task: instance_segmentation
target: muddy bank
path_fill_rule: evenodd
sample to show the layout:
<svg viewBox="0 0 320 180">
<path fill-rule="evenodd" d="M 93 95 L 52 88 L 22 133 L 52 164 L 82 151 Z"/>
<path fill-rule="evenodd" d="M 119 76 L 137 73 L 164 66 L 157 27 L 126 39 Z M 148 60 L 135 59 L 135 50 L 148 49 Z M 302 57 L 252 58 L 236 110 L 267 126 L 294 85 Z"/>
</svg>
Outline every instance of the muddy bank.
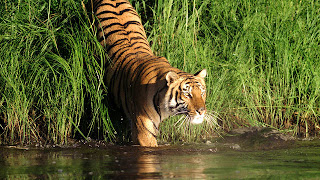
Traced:
<svg viewBox="0 0 320 180">
<path fill-rule="evenodd" d="M 48 149 L 52 148 L 56 149 L 63 148 L 92 148 L 107 149 L 116 153 L 119 149 L 124 151 L 136 153 L 152 152 L 157 153 L 172 153 L 181 152 L 185 153 L 192 152 L 216 152 L 232 150 L 241 151 L 251 151 L 266 150 L 283 149 L 290 148 L 298 146 L 303 146 L 303 144 L 306 139 L 296 138 L 290 135 L 285 134 L 271 128 L 250 127 L 248 128 L 239 128 L 225 134 L 221 137 L 209 139 L 204 142 L 198 143 L 184 143 L 178 142 L 174 144 L 160 144 L 158 148 L 146 148 L 129 144 L 125 145 L 119 145 L 96 140 L 88 138 L 87 140 L 77 140 L 71 139 L 68 144 L 64 145 L 47 144 L 43 144 L 36 142 L 32 144 L 26 145 L 6 146 L 2 146 L 7 148 L 26 149 L 24 150 L 33 149 Z M 312 140 L 317 143 L 320 139 L 310 139 L 310 138 L 306 140 Z"/>
<path fill-rule="evenodd" d="M 229 144 L 232 149 L 239 150 L 267 150 L 276 149 L 289 148 L 295 145 L 297 141 L 301 140 L 290 135 L 282 133 L 274 129 L 270 128 L 251 127 L 249 128 L 243 128 L 235 129 L 219 139 L 217 142 L 226 146 Z"/>
</svg>

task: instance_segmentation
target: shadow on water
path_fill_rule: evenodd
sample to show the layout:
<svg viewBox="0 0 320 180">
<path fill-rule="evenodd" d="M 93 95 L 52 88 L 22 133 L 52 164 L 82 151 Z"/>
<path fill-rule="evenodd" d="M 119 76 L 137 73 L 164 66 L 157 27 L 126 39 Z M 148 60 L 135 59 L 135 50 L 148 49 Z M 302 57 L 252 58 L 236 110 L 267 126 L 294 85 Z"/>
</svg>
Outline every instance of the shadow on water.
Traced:
<svg viewBox="0 0 320 180">
<path fill-rule="evenodd" d="M 257 146 L 261 147 L 261 143 L 266 144 L 271 147 L 265 139 L 258 143 L 256 139 L 248 141 L 248 131 L 240 136 L 232 138 L 238 142 L 236 143 L 229 138 L 224 138 L 221 142 L 218 140 L 212 143 L 208 143 L 185 145 L 180 145 L 162 146 L 158 148 L 144 148 L 137 146 L 128 146 L 100 145 L 97 143 L 64 148 L 59 147 L 51 148 L 22 148 L 0 147 L 0 179 L 109 179 L 166 179 L 170 178 L 179 179 L 224 179 L 247 178 L 264 178 L 277 179 L 281 178 L 292 179 L 320 178 L 320 144 L 319 140 L 309 141 L 297 141 L 286 146 L 281 145 L 281 141 L 273 141 L 279 144 L 278 148 L 255 148 Z M 240 143 L 240 137 L 247 139 Z M 254 148 L 246 148 L 250 146 Z"/>
</svg>

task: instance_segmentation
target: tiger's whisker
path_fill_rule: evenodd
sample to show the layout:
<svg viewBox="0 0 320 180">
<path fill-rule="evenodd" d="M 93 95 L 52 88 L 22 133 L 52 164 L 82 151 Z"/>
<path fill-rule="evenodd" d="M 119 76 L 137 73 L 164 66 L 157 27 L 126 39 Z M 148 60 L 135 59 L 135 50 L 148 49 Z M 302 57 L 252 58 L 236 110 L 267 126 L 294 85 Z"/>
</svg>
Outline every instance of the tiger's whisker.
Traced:
<svg viewBox="0 0 320 180">
<path fill-rule="evenodd" d="M 220 127 L 217 121 L 219 119 L 220 121 L 220 119 L 216 112 L 212 111 L 214 112 L 210 112 L 206 114 L 204 118 L 205 118 L 206 124 L 210 127 L 208 128 L 212 128 L 216 129 Z"/>
<path fill-rule="evenodd" d="M 180 129 L 183 125 L 184 127 L 185 121 L 186 123 L 187 116 L 184 116 L 180 119 L 182 119 L 182 122 L 179 124 L 178 129 Z"/>
<path fill-rule="evenodd" d="M 183 115 L 182 117 L 180 117 L 174 125 L 175 126 L 179 124 L 184 117 Z M 182 122 L 183 122 L 183 121 L 182 120 Z"/>
</svg>

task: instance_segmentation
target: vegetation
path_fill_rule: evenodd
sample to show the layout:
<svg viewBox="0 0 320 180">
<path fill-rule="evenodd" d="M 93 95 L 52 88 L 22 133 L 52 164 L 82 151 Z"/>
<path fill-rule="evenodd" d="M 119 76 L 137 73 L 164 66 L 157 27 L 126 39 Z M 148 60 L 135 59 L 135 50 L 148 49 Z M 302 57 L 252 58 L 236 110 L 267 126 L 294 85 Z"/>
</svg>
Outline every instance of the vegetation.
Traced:
<svg viewBox="0 0 320 180">
<path fill-rule="evenodd" d="M 1 53 L 0 72 L 1 122 L 1 143 L 28 143 L 33 141 L 37 142 L 66 144 L 69 138 L 75 136 L 76 132 L 86 137 L 90 135 L 93 131 L 98 134 L 100 130 L 106 139 L 113 137 L 112 125 L 107 119 L 106 108 L 103 100 L 106 94 L 103 82 L 104 63 L 98 59 L 105 59 L 104 51 L 96 41 L 81 4 L 74 1 L 5 1 L 0 5 L 1 19 L 0 29 L 1 35 L 0 41 Z M 81 122 L 86 128 L 83 132 L 78 130 Z"/>
<path fill-rule="evenodd" d="M 320 47 L 320 3 L 316 1 L 301 2 L 292 0 L 278 1 L 230 1 L 214 0 L 194 1 L 179 0 L 131 1 L 141 16 L 154 51 L 158 55 L 165 56 L 176 67 L 188 72 L 194 73 L 203 68 L 208 69 L 207 88 L 208 93 L 207 107 L 213 117 L 209 123 L 190 127 L 177 123 L 177 118 L 172 118 L 162 123 L 160 140 L 164 142 L 171 141 L 192 141 L 204 139 L 217 133 L 215 121 L 219 122 L 221 130 L 228 130 L 240 126 L 267 126 L 290 132 L 295 135 L 308 136 L 319 135 Z M 73 0 L 46 0 L 13 1 L 5 0 L 0 3 L 0 144 L 6 144 L 38 142 L 63 144 L 67 143 L 69 138 L 80 137 L 91 137 L 108 140 L 112 140 L 114 136 L 113 126 L 108 119 L 106 103 L 106 88 L 103 82 L 105 61 L 104 51 L 95 38 L 87 12 L 84 7 L 85 2 Z"/>
<path fill-rule="evenodd" d="M 153 49 L 159 54 L 168 58 L 173 65 L 179 67 L 188 72 L 195 72 L 202 68 L 206 68 L 210 71 L 207 79 L 208 93 L 207 105 L 208 109 L 214 111 L 223 129 L 228 130 L 238 126 L 257 126 L 272 127 L 296 135 L 306 137 L 319 135 L 319 89 L 320 25 L 320 18 L 319 13 L 320 3 L 316 1 L 301 2 L 288 0 L 284 1 L 250 1 L 246 0 L 238 1 L 163 1 L 159 0 L 152 8 L 154 13 L 152 24 L 148 24 L 147 28 L 150 33 L 150 39 L 153 43 Z M 169 121 L 167 125 L 163 124 L 166 133 L 169 128 L 172 135 L 168 138 L 168 133 L 161 134 L 164 139 L 177 139 L 182 140 L 180 134 L 185 134 L 185 129 L 175 126 Z M 200 133 L 192 134 L 195 139 L 207 132 Z"/>
</svg>

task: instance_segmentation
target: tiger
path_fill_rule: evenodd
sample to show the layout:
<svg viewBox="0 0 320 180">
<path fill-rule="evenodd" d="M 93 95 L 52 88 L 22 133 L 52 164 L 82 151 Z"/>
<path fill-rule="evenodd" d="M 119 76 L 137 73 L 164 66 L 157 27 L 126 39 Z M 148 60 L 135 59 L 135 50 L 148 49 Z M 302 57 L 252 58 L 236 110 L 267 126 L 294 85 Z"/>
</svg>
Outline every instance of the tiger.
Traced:
<svg viewBox="0 0 320 180">
<path fill-rule="evenodd" d="M 95 19 L 94 25 L 97 39 L 106 51 L 109 59 L 105 71 L 106 75 L 104 80 L 108 88 L 108 95 L 115 105 L 123 112 L 125 117 L 131 121 L 131 137 L 133 144 L 148 147 L 158 147 L 157 138 L 159 134 L 159 124 L 170 116 L 185 114 L 189 119 L 190 123 L 195 124 L 199 124 L 203 122 L 206 111 L 206 88 L 205 79 L 208 70 L 204 69 L 194 74 L 190 74 L 172 66 L 166 58 L 154 55 L 152 51 L 139 15 L 128 0 L 91 0 L 92 12 Z"/>
</svg>

